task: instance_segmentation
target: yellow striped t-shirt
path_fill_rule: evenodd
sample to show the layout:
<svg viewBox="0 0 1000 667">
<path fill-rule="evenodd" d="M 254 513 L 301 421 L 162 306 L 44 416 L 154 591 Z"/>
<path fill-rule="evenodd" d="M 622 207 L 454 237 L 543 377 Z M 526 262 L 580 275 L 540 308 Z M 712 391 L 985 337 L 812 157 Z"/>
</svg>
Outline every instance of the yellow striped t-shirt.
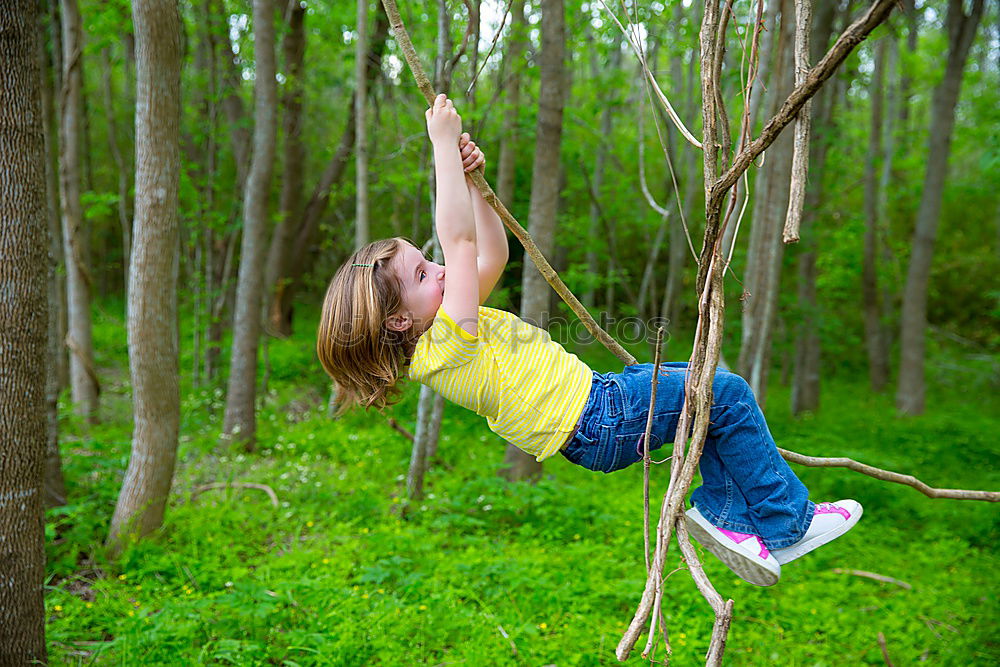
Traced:
<svg viewBox="0 0 1000 667">
<path fill-rule="evenodd" d="M 485 417 L 491 430 L 540 461 L 556 453 L 574 430 L 589 396 L 593 375 L 588 366 L 553 340 L 546 331 L 525 322 L 511 313 L 486 307 L 478 307 L 478 335 L 474 336 L 463 329 L 440 308 L 431 326 L 418 340 L 409 365 L 409 378 L 431 387 L 448 399 Z"/>
</svg>

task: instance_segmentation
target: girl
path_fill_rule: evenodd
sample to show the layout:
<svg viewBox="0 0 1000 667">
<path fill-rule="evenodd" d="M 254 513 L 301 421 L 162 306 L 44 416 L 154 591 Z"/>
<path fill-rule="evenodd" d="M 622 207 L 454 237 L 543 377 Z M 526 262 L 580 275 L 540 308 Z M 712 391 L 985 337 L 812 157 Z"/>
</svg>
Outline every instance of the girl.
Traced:
<svg viewBox="0 0 1000 667">
<path fill-rule="evenodd" d="M 356 404 L 383 409 L 396 399 L 396 382 L 402 373 L 483 416 L 493 431 L 541 461 L 558 452 L 575 465 L 608 473 L 640 461 L 653 372 L 658 376 L 650 450 L 673 441 L 684 394 L 685 364 L 633 365 L 618 373 L 597 374 L 549 337 L 548 333 L 507 312 L 482 307 L 507 262 L 507 240 L 501 221 L 464 174 L 485 164 L 483 154 L 461 129 L 461 120 L 450 100 L 440 94 L 425 115 L 433 147 L 436 178 L 436 229 L 447 267 L 427 260 L 413 244 L 398 238 L 374 242 L 355 252 L 333 277 L 324 300 L 317 345 L 319 359 L 336 384 L 341 411 Z M 693 507 L 686 512 L 689 529 L 696 539 L 746 581 L 763 587 L 777 583 L 782 565 L 846 533 L 860 518 L 863 508 L 854 500 L 812 504 L 805 488 L 779 454 L 748 384 L 736 374 L 721 370 L 715 376 L 711 424 L 700 463 L 703 484 L 690 496 Z"/>
</svg>

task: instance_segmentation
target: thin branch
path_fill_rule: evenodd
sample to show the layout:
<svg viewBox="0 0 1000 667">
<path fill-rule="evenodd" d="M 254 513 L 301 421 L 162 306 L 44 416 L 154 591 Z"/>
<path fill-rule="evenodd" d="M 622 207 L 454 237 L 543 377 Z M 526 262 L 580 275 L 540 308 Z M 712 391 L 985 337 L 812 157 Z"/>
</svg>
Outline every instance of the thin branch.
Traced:
<svg viewBox="0 0 1000 667">
<path fill-rule="evenodd" d="M 485 68 L 495 48 L 501 34 L 506 26 L 507 17 L 508 17 L 513 0 L 508 0 L 501 22 L 493 39 L 489 51 L 483 59 L 483 62 L 467 88 L 466 93 L 468 95 L 477 83 L 479 76 Z"/>
<path fill-rule="evenodd" d="M 645 62 L 640 44 L 635 43 L 633 35 L 624 27 L 617 17 L 608 7 L 603 0 L 599 1 L 625 36 L 633 51 L 640 60 L 643 66 L 643 71 L 665 110 L 684 138 L 695 147 L 702 149 L 702 144 L 690 132 L 683 123 L 665 95 L 662 91 Z"/>
<path fill-rule="evenodd" d="M 469 39 L 473 32 L 473 27 L 470 21 L 465 32 L 459 49 L 448 63 L 446 67 L 446 72 L 452 72 L 460 59 L 467 49 Z M 471 4 L 471 0 L 462 0 L 466 8 L 469 12 L 470 18 L 474 13 L 473 8 Z"/>
<path fill-rule="evenodd" d="M 528 233 L 509 212 L 486 181 L 481 167 L 467 175 L 480 192 L 485 200 L 497 213 L 505 225 L 523 246 L 526 252 L 548 283 L 575 313 L 593 337 L 599 341 L 626 365 L 635 365 L 636 359 L 599 326 L 592 316 L 569 289 L 541 253 Z M 434 91 L 424 71 L 400 16 L 395 0 L 382 0 L 387 15 L 395 37 L 413 74 L 415 80 L 427 103 L 431 104 L 435 96 Z"/>
<path fill-rule="evenodd" d="M 643 522 L 644 550 L 647 575 L 650 569 L 649 546 L 649 494 L 650 450 L 649 446 L 653 422 L 653 417 L 655 409 L 659 377 L 663 335 L 663 327 L 658 327 L 657 329 L 651 386 L 651 394 L 647 419 L 643 440 L 643 460 L 644 478 L 643 489 L 644 503 Z"/>
<path fill-rule="evenodd" d="M 860 42 L 864 40 L 889 14 L 899 0 L 875 0 L 865 14 L 848 27 L 818 64 L 809 70 L 803 84 L 796 87 L 786 99 L 777 113 L 765 125 L 760 136 L 737 155 L 731 167 L 711 185 L 710 196 L 711 201 L 720 201 L 723 196 L 756 157 L 772 144 L 782 129 L 791 122 L 807 100 L 812 97 Z"/>
<path fill-rule="evenodd" d="M 697 263 L 698 257 L 692 241 L 688 224 L 686 219 L 674 168 L 671 157 L 663 138 L 657 114 L 652 114 L 654 125 L 660 145 L 667 163 L 681 224 L 692 256 Z M 644 114 L 644 105 L 639 111 L 639 131 L 640 173 L 644 194 L 649 190 L 645 183 L 643 157 L 644 126 L 643 122 Z M 652 92 L 648 80 L 645 86 L 648 98 L 652 106 Z M 649 199 L 651 206 L 655 203 L 650 194 Z M 658 207 L 654 206 L 654 210 L 662 210 Z M 645 63 L 640 63 L 641 69 Z"/>
<path fill-rule="evenodd" d="M 804 203 L 809 157 L 811 110 L 811 100 L 807 100 L 798 113 L 795 120 L 793 154 L 791 172 L 790 194 L 783 234 L 783 242 L 787 244 L 799 241 L 799 231 Z M 804 84 L 809 64 L 809 37 L 811 22 L 811 0 L 795 0 L 796 31 L 795 36 L 795 83 L 797 87 Z"/>
<path fill-rule="evenodd" d="M 203 492 L 209 490 L 229 488 L 244 488 L 261 490 L 267 494 L 273 507 L 277 509 L 280 505 L 277 496 L 271 487 L 265 484 L 250 483 L 242 482 L 214 482 L 196 487 L 191 494 L 191 501 L 193 501 Z"/>
<path fill-rule="evenodd" d="M 885 583 L 891 583 L 907 590 L 912 590 L 912 586 L 908 583 L 888 576 L 866 571 L 850 569 L 835 568 L 831 571 L 838 574 L 846 574 L 866 578 Z"/>
<path fill-rule="evenodd" d="M 844 457 L 811 457 L 787 450 L 778 448 L 779 452 L 785 460 L 809 467 L 844 467 L 880 480 L 911 486 L 930 498 L 940 498 L 981 500 L 991 502 L 1000 502 L 1000 492 L 996 491 L 969 490 L 959 489 L 944 489 L 932 487 L 912 476 L 891 471 L 881 469 Z"/>
</svg>

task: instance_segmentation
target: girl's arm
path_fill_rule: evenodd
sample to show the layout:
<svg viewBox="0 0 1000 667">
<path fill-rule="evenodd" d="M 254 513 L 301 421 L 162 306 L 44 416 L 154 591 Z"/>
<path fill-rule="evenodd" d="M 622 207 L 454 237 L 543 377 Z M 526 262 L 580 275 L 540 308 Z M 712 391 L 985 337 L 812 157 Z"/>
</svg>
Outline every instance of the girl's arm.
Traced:
<svg viewBox="0 0 1000 667">
<path fill-rule="evenodd" d="M 478 189 L 468 178 L 467 184 L 475 221 L 478 253 L 479 289 L 479 304 L 484 303 L 502 274 L 508 259 L 508 242 L 503 223 L 492 207 L 487 203 Z M 470 172 L 485 164 L 485 159 L 480 149 L 469 138 L 468 132 L 460 137 L 460 149 L 465 171 Z"/>
<path fill-rule="evenodd" d="M 462 158 L 457 146 L 461 128 L 461 120 L 451 101 L 443 94 L 438 96 L 426 114 L 428 131 L 433 147 L 436 183 L 436 206 L 435 211 L 436 229 L 445 260 L 445 282 L 442 306 L 447 314 L 463 329 L 474 336 L 478 334 L 478 300 L 477 231 L 468 189 L 465 183 Z"/>
</svg>

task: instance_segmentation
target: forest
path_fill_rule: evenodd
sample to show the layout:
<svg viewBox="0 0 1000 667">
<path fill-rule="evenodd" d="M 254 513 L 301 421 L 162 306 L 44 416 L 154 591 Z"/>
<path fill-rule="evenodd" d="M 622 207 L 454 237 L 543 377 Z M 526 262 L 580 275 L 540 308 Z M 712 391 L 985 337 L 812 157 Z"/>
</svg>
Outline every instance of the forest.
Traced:
<svg viewBox="0 0 1000 667">
<path fill-rule="evenodd" d="M 0 584 L 0 665 L 602 665 L 607 664 L 988 665 L 1000 663 L 996 544 L 1000 538 L 1000 285 L 1000 4 L 981 0 L 8 0 L 0 7 Z M 326 285 L 355 250 L 378 238 L 404 237 L 436 260 L 434 155 L 423 113 L 436 93 L 447 93 L 487 162 L 469 180 L 508 227 L 509 260 L 486 305 L 534 322 L 595 372 L 618 372 L 635 362 L 690 362 L 680 436 L 637 466 L 604 476 L 555 456 L 539 462 L 490 430 L 483 418 L 403 378 L 398 403 L 339 413 L 338 396 L 316 355 Z M 782 454 L 816 500 L 859 499 L 866 515 L 848 535 L 788 566 L 775 587 L 750 587 L 686 534 L 683 503 L 698 474 L 717 365 L 746 378 Z"/>
</svg>

